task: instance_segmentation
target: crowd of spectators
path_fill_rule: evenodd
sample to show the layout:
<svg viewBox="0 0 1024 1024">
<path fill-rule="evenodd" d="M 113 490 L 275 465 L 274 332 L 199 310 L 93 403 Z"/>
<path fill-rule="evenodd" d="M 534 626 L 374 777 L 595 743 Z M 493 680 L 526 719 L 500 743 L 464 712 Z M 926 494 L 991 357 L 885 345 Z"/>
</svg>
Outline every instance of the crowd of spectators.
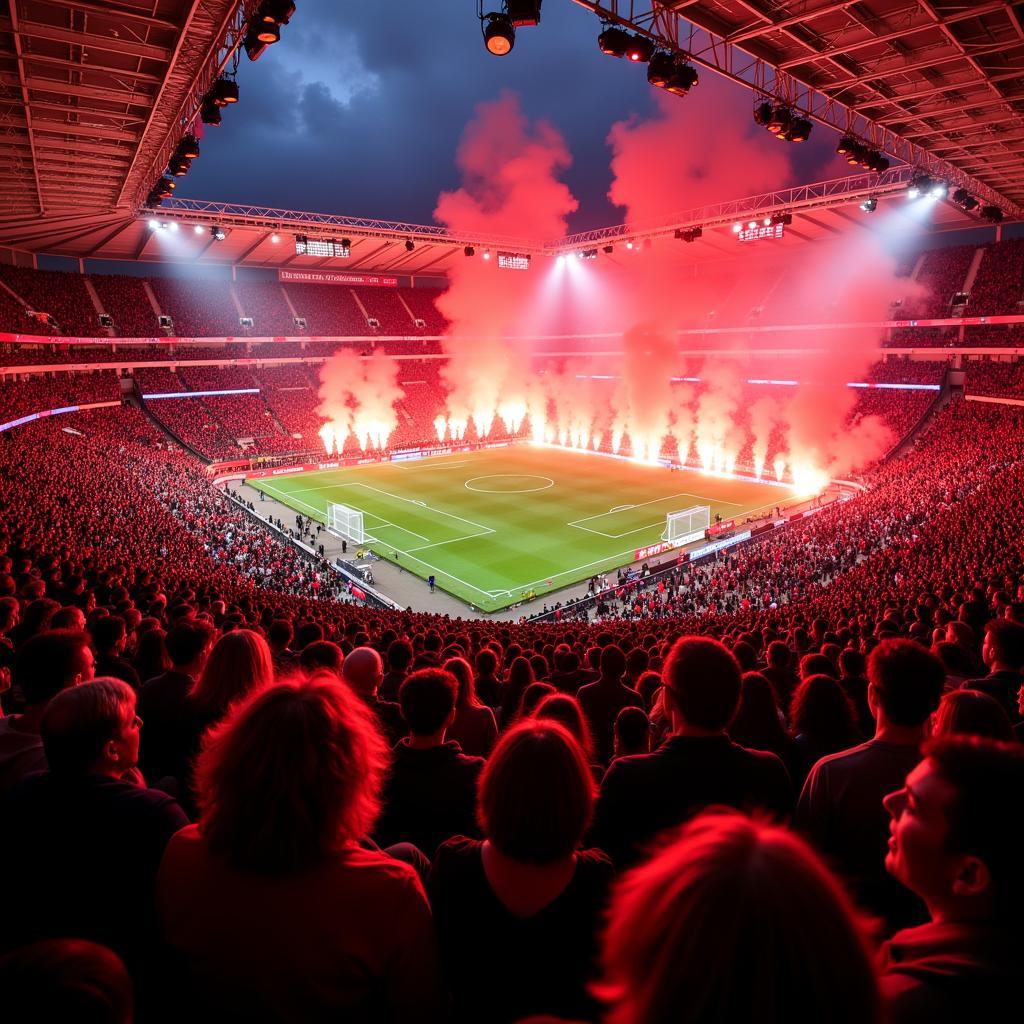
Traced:
<svg viewBox="0 0 1024 1024">
<path fill-rule="evenodd" d="M 342 286 L 321 285 L 304 283 L 288 283 L 283 286 L 297 316 L 305 319 L 307 323 L 307 332 L 312 335 L 327 336 L 365 336 L 371 333 L 366 319 L 349 289 Z"/>
<path fill-rule="evenodd" d="M 1007 361 L 992 361 L 985 359 L 964 360 L 965 380 L 965 390 L 967 394 L 1024 399 L 1024 362 L 1019 360 Z"/>
<path fill-rule="evenodd" d="M 18 380 L 6 378 L 0 388 L 0 421 L 6 422 L 25 415 L 76 405 L 121 400 L 120 388 L 117 376 L 113 371 L 102 370 L 78 373 L 64 373 L 54 376 L 38 374 Z"/>
<path fill-rule="evenodd" d="M 916 280 L 927 290 L 927 294 L 907 301 L 900 311 L 900 317 L 945 318 L 952 315 L 952 301 L 955 294 L 962 292 L 976 249 L 972 244 L 931 250 L 925 256 Z M 975 313 L 972 302 L 971 315 Z"/>
<path fill-rule="evenodd" d="M 114 334 L 121 337 L 157 337 L 161 333 L 156 314 L 146 292 L 143 279 L 127 275 L 112 275 L 92 274 L 88 276 L 100 302 L 102 310 L 112 318 Z"/>
<path fill-rule="evenodd" d="M 1024 298 L 1024 239 L 1012 239 L 986 246 L 984 255 L 970 293 L 969 315 L 1011 315 L 1021 313 L 1020 303 Z"/>
<path fill-rule="evenodd" d="M 255 282 L 239 280 L 231 284 L 241 306 L 243 316 L 252 318 L 253 326 L 245 332 L 255 336 L 290 336 L 302 333 L 294 324 L 294 318 L 288 306 L 281 286 L 275 282 Z"/>
<path fill-rule="evenodd" d="M 19 311 L 14 329 L 26 333 L 57 333 L 70 336 L 102 336 L 108 332 L 99 323 L 99 314 L 85 286 L 82 274 L 37 270 L 0 264 L 0 281 L 21 297 L 33 312 L 48 314 L 57 324 L 57 331 L 35 331 L 35 322 L 23 317 L 23 310 Z M 0 307 L 0 314 L 6 311 Z"/>
<path fill-rule="evenodd" d="M 1016 996 L 1020 958 L 1018 865 L 1024 849 L 1020 692 L 1024 676 L 1024 413 L 957 402 L 941 412 L 910 453 L 876 471 L 867 493 L 701 566 L 681 566 L 665 587 L 620 587 L 598 621 L 507 623 L 380 611 L 341 602 L 327 566 L 269 531 L 210 484 L 195 460 L 168 447 L 143 414 L 131 408 L 68 415 L 67 424 L 38 422 L 0 436 L 0 874 L 12 884 L 0 920 L 0 972 L 7 1006 L 41 1008 L 77 998 L 110 1007 L 98 1020 L 267 1019 L 518 1021 L 537 1014 L 568 1021 L 737 1020 L 962 1021 L 969 1012 L 991 1020 Z"/>
<path fill-rule="evenodd" d="M 380 287 L 355 287 L 350 290 L 366 311 L 368 317 L 375 319 L 379 322 L 378 334 L 386 335 L 407 335 L 415 332 L 414 318 L 399 297 L 398 288 Z M 409 289 L 402 289 L 403 294 Z"/>
<path fill-rule="evenodd" d="M 178 337 L 237 336 L 243 333 L 239 323 L 239 315 L 231 295 L 230 281 L 200 278 L 180 279 L 165 277 L 156 277 L 148 280 L 161 314 L 171 317 L 173 327 L 171 333 Z"/>
</svg>

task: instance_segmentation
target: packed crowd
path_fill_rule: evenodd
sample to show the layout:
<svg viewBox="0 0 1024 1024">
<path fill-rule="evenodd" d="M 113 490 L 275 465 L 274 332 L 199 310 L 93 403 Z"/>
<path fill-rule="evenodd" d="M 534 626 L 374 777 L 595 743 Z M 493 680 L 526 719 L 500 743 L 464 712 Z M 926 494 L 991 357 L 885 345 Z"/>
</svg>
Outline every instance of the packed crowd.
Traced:
<svg viewBox="0 0 1024 1024">
<path fill-rule="evenodd" d="M 0 828 L 0 874 L 10 881 L 0 922 L 0 980 L 9 1019 L 468 1021 L 829 1021 L 888 1024 L 997 1019 L 1017 996 L 1021 950 L 1019 864 L 1024 852 L 1022 702 L 1024 651 L 1024 532 L 1017 495 L 1024 480 L 1024 424 L 1016 411 L 958 406 L 943 413 L 912 454 L 880 472 L 870 493 L 794 527 L 789 551 L 768 544 L 725 554 L 714 571 L 743 575 L 748 559 L 787 593 L 769 604 L 729 600 L 736 587 L 723 575 L 722 602 L 699 615 L 683 606 L 672 619 L 518 625 L 365 609 L 334 601 L 326 567 L 269 533 L 210 485 L 191 459 L 166 449 L 138 411 L 74 414 L 75 435 L 38 423 L 0 438 Z M 813 552 L 831 579 L 787 583 L 798 547 Z"/>
</svg>

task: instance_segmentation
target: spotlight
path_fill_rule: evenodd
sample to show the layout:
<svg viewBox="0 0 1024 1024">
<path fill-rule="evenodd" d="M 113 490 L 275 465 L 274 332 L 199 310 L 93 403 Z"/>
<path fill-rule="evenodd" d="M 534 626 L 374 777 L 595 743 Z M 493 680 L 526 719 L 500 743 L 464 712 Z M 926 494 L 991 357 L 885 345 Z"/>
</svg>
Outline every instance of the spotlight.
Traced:
<svg viewBox="0 0 1024 1024">
<path fill-rule="evenodd" d="M 867 169 L 875 173 L 882 173 L 890 168 L 890 163 L 889 159 L 875 150 L 868 155 L 867 164 Z"/>
<path fill-rule="evenodd" d="M 873 196 L 864 200 L 860 205 L 860 209 L 865 212 L 874 212 L 877 206 L 877 198 Z"/>
<path fill-rule="evenodd" d="M 211 238 L 215 241 L 223 241 L 226 237 L 226 232 L 221 226 L 212 226 L 210 229 Z"/>
<path fill-rule="evenodd" d="M 907 188 L 907 195 L 908 199 L 913 200 L 919 198 L 920 194 L 920 189 L 916 185 L 912 184 Z"/>
<path fill-rule="evenodd" d="M 606 26 L 598 38 L 598 44 L 601 51 L 607 55 L 620 58 L 625 56 L 631 41 L 630 34 L 620 28 L 613 26 Z"/>
<path fill-rule="evenodd" d="M 166 199 L 171 197 L 176 186 L 176 182 L 171 178 L 165 177 L 161 177 L 154 186 L 153 190 L 153 194 L 157 196 L 161 199 Z"/>
<path fill-rule="evenodd" d="M 610 244 L 603 246 L 603 252 L 606 254 L 611 254 L 614 250 L 614 246 Z"/>
<path fill-rule="evenodd" d="M 856 166 L 864 163 L 867 158 L 867 150 L 859 143 L 854 143 L 853 147 L 846 153 L 847 163 L 852 166 Z"/>
<path fill-rule="evenodd" d="M 485 249 L 482 255 L 483 259 L 487 261 L 491 260 L 491 253 L 489 249 Z"/>
<path fill-rule="evenodd" d="M 965 189 L 959 187 L 953 194 L 953 199 L 956 204 L 968 211 L 971 211 L 978 207 L 979 201 Z"/>
<path fill-rule="evenodd" d="M 935 181 L 929 191 L 930 196 L 937 199 L 945 197 L 948 193 L 948 187 L 946 183 L 942 181 Z"/>
<path fill-rule="evenodd" d="M 173 155 L 169 163 L 169 169 L 172 176 L 179 177 L 184 176 L 189 170 L 191 163 L 191 159 L 183 156 Z"/>
<path fill-rule="evenodd" d="M 220 126 L 222 119 L 221 108 L 210 98 L 208 97 L 203 100 L 201 107 L 200 116 L 203 123 L 212 127 Z"/>
<path fill-rule="evenodd" d="M 194 234 L 200 235 L 204 233 L 205 229 L 203 225 L 197 224 L 194 227 Z"/>
<path fill-rule="evenodd" d="M 179 232 L 179 226 L 177 222 L 171 221 L 164 226 L 172 232 Z"/>
<path fill-rule="evenodd" d="M 188 133 L 182 137 L 177 147 L 175 155 L 184 158 L 191 160 L 200 156 L 200 148 L 198 139 L 193 133 Z"/>
<path fill-rule="evenodd" d="M 335 255 L 344 258 L 350 258 L 352 242 L 349 238 L 342 238 L 336 245 L 336 250 Z"/>
<path fill-rule="evenodd" d="M 771 216 L 771 225 L 775 226 L 780 224 L 784 225 L 788 225 L 792 223 L 792 214 L 787 212 L 779 212 L 781 213 L 776 213 Z"/>
<path fill-rule="evenodd" d="M 675 73 L 676 67 L 676 60 L 674 54 L 664 51 L 660 51 L 653 54 L 648 64 L 647 79 L 650 85 L 663 88 Z"/>
<path fill-rule="evenodd" d="M 265 46 L 277 43 L 280 39 L 280 25 L 271 19 L 270 21 L 262 21 L 256 26 L 250 29 L 250 33 L 254 39 Z"/>
<path fill-rule="evenodd" d="M 645 62 L 649 61 L 655 50 L 655 43 L 646 37 L 638 35 L 633 35 L 630 39 L 626 49 L 625 56 L 632 62 Z"/>
<path fill-rule="evenodd" d="M 755 122 L 762 127 L 766 127 L 771 119 L 774 108 L 771 103 L 766 101 L 755 107 L 753 115 Z"/>
<path fill-rule="evenodd" d="M 272 234 L 270 239 L 273 244 L 278 244 L 280 240 L 278 233 Z"/>
<path fill-rule="evenodd" d="M 852 137 L 847 135 L 840 138 L 839 142 L 836 149 L 837 154 L 845 156 L 858 147 L 859 143 Z"/>
<path fill-rule="evenodd" d="M 148 222 L 148 226 L 151 230 L 155 231 L 161 228 L 160 222 L 155 219 L 150 219 Z"/>
<path fill-rule="evenodd" d="M 507 14 L 491 12 L 482 18 L 486 25 L 482 25 L 486 49 L 493 55 L 500 56 L 506 55 L 512 50 L 515 40 L 515 27 Z"/>
<path fill-rule="evenodd" d="M 471 257 L 475 255 L 475 249 L 472 245 L 468 245 L 464 247 L 464 255 L 467 257 Z"/>
<path fill-rule="evenodd" d="M 691 88 L 698 84 L 699 78 L 697 71 L 692 65 L 686 64 L 677 65 L 676 70 L 665 85 L 666 91 L 674 95 L 685 96 Z"/>
<path fill-rule="evenodd" d="M 733 233 L 740 233 L 742 229 L 742 224 L 738 223 L 734 223 L 732 227 Z"/>
<path fill-rule="evenodd" d="M 674 237 L 687 243 L 691 243 L 702 236 L 702 229 L 699 225 L 686 229 L 677 229 L 674 233 Z"/>
<path fill-rule="evenodd" d="M 221 77 L 214 82 L 208 95 L 219 107 L 239 102 L 239 88 L 237 82 L 231 78 Z"/>
<path fill-rule="evenodd" d="M 556 264 L 564 264 L 566 259 L 565 254 L 560 254 L 556 256 Z"/>
<path fill-rule="evenodd" d="M 992 223 L 997 224 L 1001 222 L 1004 218 L 1004 214 L 1001 208 L 995 205 L 987 205 L 982 207 L 980 212 L 982 217 Z"/>
<path fill-rule="evenodd" d="M 780 105 L 776 105 L 773 109 L 766 126 L 769 132 L 773 134 L 780 135 L 787 131 L 790 127 L 792 120 L 792 113 L 787 107 Z"/>
<path fill-rule="evenodd" d="M 269 45 L 279 40 L 280 32 L 279 26 L 272 24 L 258 27 L 250 26 L 244 39 L 244 48 L 249 61 L 257 61 Z M 271 38 L 265 39 L 265 35 Z"/>
<path fill-rule="evenodd" d="M 796 142 L 800 142 L 807 141 L 812 131 L 813 127 L 812 123 L 808 119 L 801 117 L 795 117 L 791 122 L 789 129 L 784 133 L 784 137 L 787 141 Z"/>
<path fill-rule="evenodd" d="M 769 217 L 765 217 L 762 222 L 764 226 L 770 226 L 771 224 L 771 218 Z"/>
<path fill-rule="evenodd" d="M 405 240 L 405 248 L 407 252 L 412 252 L 415 247 L 415 243 L 410 239 Z"/>
<path fill-rule="evenodd" d="M 752 220 L 747 225 L 748 229 L 753 229 L 757 227 L 757 222 Z"/>
<path fill-rule="evenodd" d="M 635 247 L 634 243 L 631 239 L 625 243 L 626 250 L 633 250 Z"/>
<path fill-rule="evenodd" d="M 291 0 L 264 0 L 256 19 L 267 25 L 271 23 L 278 25 L 289 24 L 291 16 L 296 12 L 296 4 Z"/>
</svg>

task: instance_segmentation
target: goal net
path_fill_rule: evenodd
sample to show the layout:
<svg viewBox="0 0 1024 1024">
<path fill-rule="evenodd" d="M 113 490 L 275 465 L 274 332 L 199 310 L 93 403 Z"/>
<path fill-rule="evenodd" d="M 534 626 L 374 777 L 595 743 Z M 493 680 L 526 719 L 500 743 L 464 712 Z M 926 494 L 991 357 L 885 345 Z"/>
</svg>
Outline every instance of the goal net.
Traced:
<svg viewBox="0 0 1024 1024">
<path fill-rule="evenodd" d="M 704 531 L 710 526 L 710 506 L 695 506 L 685 510 L 668 513 L 666 517 L 666 528 L 661 539 L 678 546 L 704 538 Z"/>
<path fill-rule="evenodd" d="M 362 511 L 342 504 L 329 503 L 327 510 L 327 527 L 329 531 L 349 540 L 359 543 L 365 542 L 367 538 L 364 529 L 364 519 Z"/>
</svg>

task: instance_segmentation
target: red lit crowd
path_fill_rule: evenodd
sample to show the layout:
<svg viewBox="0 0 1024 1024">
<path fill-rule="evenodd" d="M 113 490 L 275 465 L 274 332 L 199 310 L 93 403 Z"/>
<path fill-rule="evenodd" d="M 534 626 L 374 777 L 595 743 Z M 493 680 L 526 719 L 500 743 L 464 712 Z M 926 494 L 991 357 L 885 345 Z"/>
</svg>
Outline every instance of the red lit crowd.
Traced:
<svg viewBox="0 0 1024 1024">
<path fill-rule="evenodd" d="M 343 602 L 329 567 L 270 532 L 209 484 L 197 461 L 168 448 L 143 412 L 125 407 L 30 424 L 0 436 L 0 876 L 0 984 L 5 1019 L 327 1021 L 745 1021 L 932 1022 L 998 1019 L 1017 1001 L 1021 972 L 1024 608 L 1024 415 L 1016 409 L 957 402 L 938 414 L 911 451 L 873 474 L 868 492 L 771 537 L 610 599 L 600 621 L 509 623 L 383 611 Z"/>
</svg>

